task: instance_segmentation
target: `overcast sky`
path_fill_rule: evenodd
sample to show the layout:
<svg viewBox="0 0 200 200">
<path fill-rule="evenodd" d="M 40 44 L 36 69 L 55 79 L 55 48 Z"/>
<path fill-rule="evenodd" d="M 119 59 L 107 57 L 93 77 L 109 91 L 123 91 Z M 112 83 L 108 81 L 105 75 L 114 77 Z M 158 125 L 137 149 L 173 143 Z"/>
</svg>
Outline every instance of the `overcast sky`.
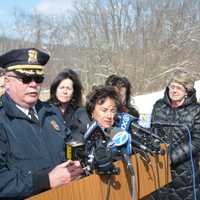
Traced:
<svg viewBox="0 0 200 200">
<path fill-rule="evenodd" d="M 28 12 L 32 12 L 35 10 L 45 15 L 57 15 L 65 13 L 68 9 L 72 9 L 72 5 L 74 0 L 0 0 L 0 27 L 1 25 L 0 33 L 4 32 L 8 33 L 8 35 L 12 34 L 13 18 L 13 11 L 17 8 L 25 10 Z"/>
<path fill-rule="evenodd" d="M 38 2 L 36 6 L 36 9 L 40 12 L 44 14 L 51 14 L 58 15 L 58 14 L 66 12 L 66 10 L 71 9 L 72 7 L 73 0 L 40 0 L 40 1 L 38 0 Z"/>
<path fill-rule="evenodd" d="M 59 14 L 66 11 L 67 9 L 71 9 L 72 5 L 72 4 L 74 0 L 0 0 L 0 7 L 1 7 L 0 11 L 1 15 L 3 15 L 9 17 L 10 12 L 16 7 L 17 8 L 21 8 L 31 12 L 31 11 L 35 9 L 38 11 L 43 13 L 44 14 Z"/>
</svg>

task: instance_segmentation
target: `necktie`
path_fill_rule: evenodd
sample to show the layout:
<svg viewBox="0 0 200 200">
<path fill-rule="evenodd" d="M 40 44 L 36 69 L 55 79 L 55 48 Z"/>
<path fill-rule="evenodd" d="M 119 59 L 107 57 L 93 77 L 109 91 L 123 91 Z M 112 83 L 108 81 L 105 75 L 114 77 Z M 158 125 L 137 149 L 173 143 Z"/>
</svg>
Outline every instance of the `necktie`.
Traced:
<svg viewBox="0 0 200 200">
<path fill-rule="evenodd" d="M 30 108 L 29 111 L 29 113 L 28 113 L 30 117 L 35 123 L 39 123 L 39 121 L 35 114 L 34 110 L 32 109 L 34 108 Z"/>
</svg>

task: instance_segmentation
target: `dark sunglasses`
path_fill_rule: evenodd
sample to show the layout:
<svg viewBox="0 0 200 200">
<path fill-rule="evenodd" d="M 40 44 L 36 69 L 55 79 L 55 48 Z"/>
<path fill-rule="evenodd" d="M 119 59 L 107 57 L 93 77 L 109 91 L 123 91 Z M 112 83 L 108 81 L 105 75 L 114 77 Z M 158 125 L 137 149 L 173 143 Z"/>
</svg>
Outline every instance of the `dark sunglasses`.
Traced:
<svg viewBox="0 0 200 200">
<path fill-rule="evenodd" d="M 23 75 L 19 76 L 11 75 L 7 75 L 8 77 L 12 77 L 17 79 L 21 81 L 25 84 L 27 84 L 33 81 L 36 83 L 38 83 L 38 84 L 43 82 L 44 78 L 43 76 L 39 75 Z"/>
</svg>

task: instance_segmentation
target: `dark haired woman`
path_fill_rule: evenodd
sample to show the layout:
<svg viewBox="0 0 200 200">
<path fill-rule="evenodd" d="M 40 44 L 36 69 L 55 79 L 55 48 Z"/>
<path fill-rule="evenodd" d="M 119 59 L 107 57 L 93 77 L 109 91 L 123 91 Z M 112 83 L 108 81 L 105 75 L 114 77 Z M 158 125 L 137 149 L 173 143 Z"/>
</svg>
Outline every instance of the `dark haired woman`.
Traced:
<svg viewBox="0 0 200 200">
<path fill-rule="evenodd" d="M 130 100 L 131 102 L 131 85 L 129 81 L 126 77 L 122 77 L 112 74 L 114 75 L 110 75 L 106 80 L 105 85 L 113 86 L 117 92 L 120 98 L 121 102 L 121 107 L 120 112 L 126 112 L 138 119 L 139 119 L 139 112 L 132 106 Z"/>
<path fill-rule="evenodd" d="M 66 124 L 69 128 L 70 127 L 73 117 L 74 113 L 78 107 L 79 108 L 82 104 L 82 85 L 78 75 L 76 72 L 70 69 L 67 69 L 58 74 L 57 76 L 52 83 L 50 89 L 50 97 L 49 102 L 52 103 L 57 106 L 60 110 L 62 114 Z"/>
<path fill-rule="evenodd" d="M 87 95 L 86 100 L 86 106 L 81 108 L 77 110 L 74 116 L 75 120 L 74 121 L 74 125 L 72 129 L 73 135 L 76 139 L 80 139 L 86 131 L 90 124 L 93 120 L 97 121 L 101 126 L 103 128 L 111 128 L 115 123 L 115 119 L 120 107 L 120 101 L 118 96 L 114 88 L 109 86 L 95 86 L 89 94 Z"/>
</svg>

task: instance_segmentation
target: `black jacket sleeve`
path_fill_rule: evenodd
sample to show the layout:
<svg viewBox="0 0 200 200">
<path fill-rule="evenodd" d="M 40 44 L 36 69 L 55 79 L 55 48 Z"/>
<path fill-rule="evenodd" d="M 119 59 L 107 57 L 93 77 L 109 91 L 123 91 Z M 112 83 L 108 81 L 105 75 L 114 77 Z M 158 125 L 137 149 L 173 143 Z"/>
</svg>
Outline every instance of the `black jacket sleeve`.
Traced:
<svg viewBox="0 0 200 200">
<path fill-rule="evenodd" d="M 170 158 L 171 156 L 171 163 L 173 167 L 174 167 L 184 162 L 185 161 L 190 159 L 190 150 L 191 148 L 192 156 L 194 157 L 198 156 L 198 155 L 200 151 L 200 114 L 197 114 L 194 120 L 193 125 L 191 129 L 185 125 L 184 129 L 186 130 L 184 131 L 187 136 L 187 140 L 173 148 L 173 144 L 172 146 L 171 153 Z"/>
<path fill-rule="evenodd" d="M 20 199 L 25 198 L 45 190 L 49 188 L 49 185 L 48 170 L 44 170 L 39 172 L 25 171 L 22 169 L 12 167 L 12 163 L 9 162 L 9 158 L 10 154 L 9 149 L 9 144 L 8 142 L 6 133 L 2 124 L 0 124 L 0 178 L 0 199 L 8 199 L 6 198 L 15 199 Z"/>
<path fill-rule="evenodd" d="M 70 127 L 72 134 L 72 138 L 76 140 L 82 141 L 83 140 L 83 136 L 90 124 L 92 122 L 89 117 L 85 108 L 86 107 L 82 107 L 78 109 L 77 109 L 73 117 L 73 122 Z"/>
</svg>

